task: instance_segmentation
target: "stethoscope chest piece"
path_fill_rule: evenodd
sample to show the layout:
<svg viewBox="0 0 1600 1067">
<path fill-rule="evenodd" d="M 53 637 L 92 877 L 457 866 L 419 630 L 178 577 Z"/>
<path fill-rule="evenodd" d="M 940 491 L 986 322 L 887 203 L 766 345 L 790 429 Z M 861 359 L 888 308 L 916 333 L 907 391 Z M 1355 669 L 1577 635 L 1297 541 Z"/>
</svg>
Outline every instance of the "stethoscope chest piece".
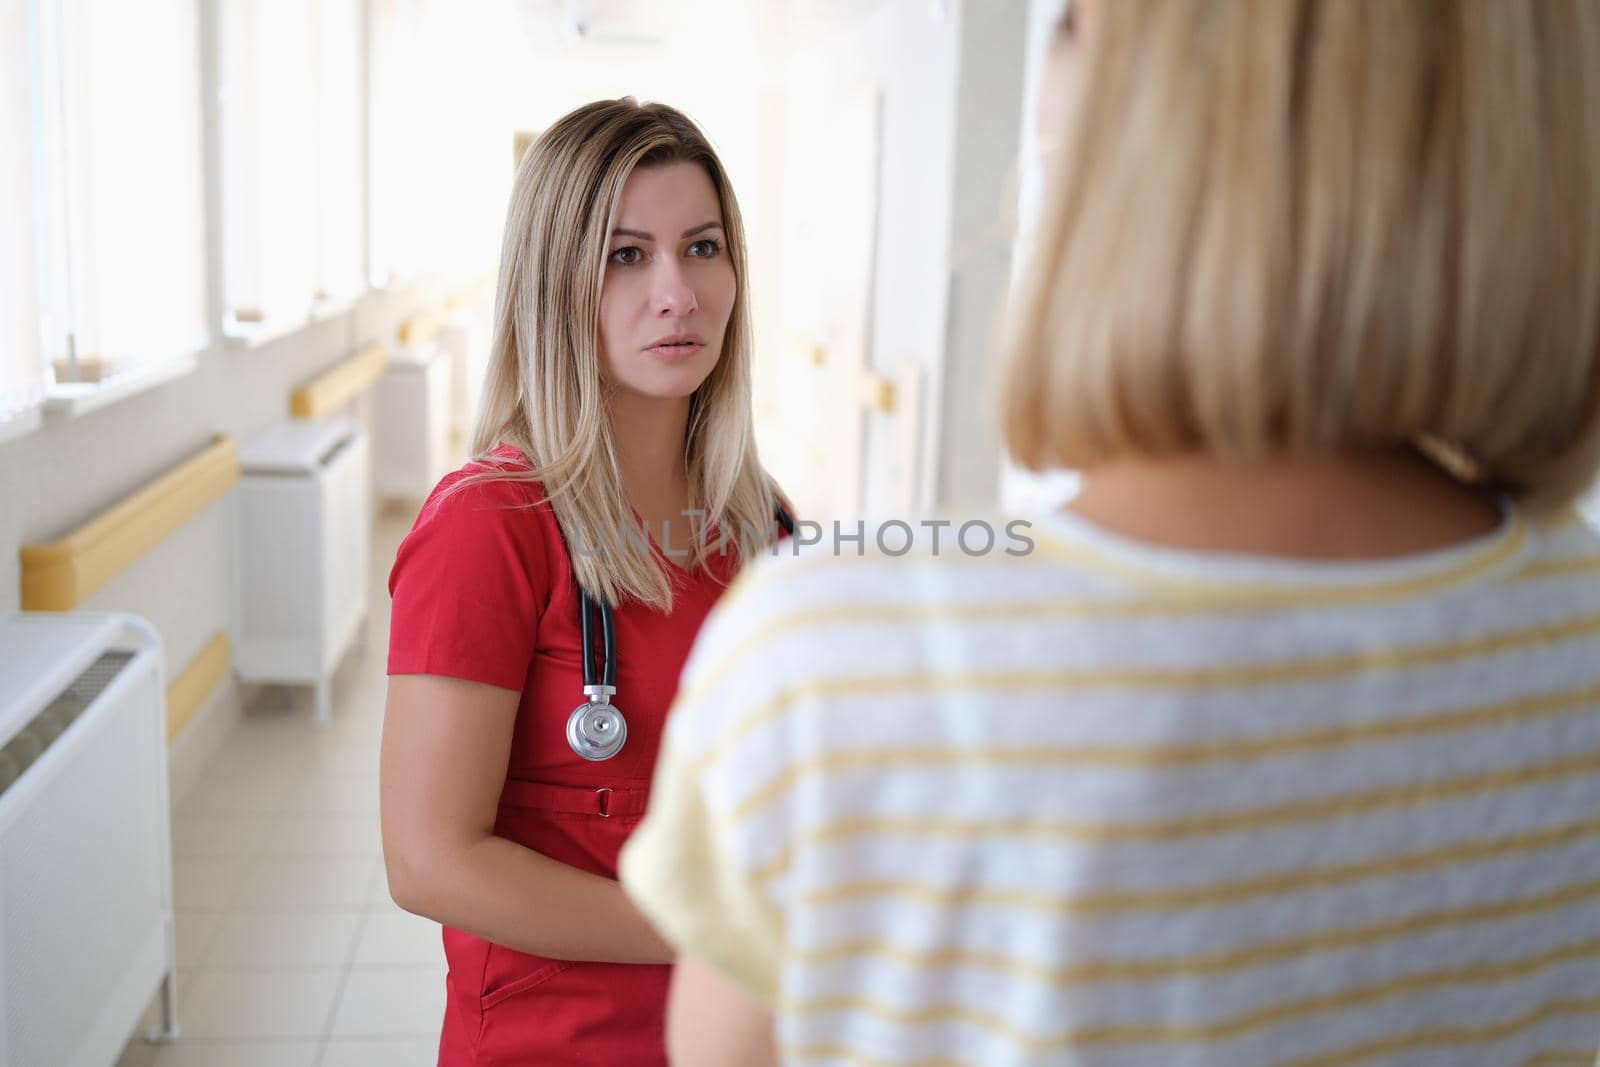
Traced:
<svg viewBox="0 0 1600 1067">
<path fill-rule="evenodd" d="M 627 740 L 627 725 L 624 714 L 609 701 L 616 691 L 617 650 L 614 615 L 610 605 L 602 599 L 593 598 L 580 586 L 578 590 L 580 603 L 581 662 L 586 702 L 573 709 L 566 722 L 566 737 L 573 752 L 585 760 L 594 762 L 605 761 L 616 756 Z M 596 665 L 595 658 L 593 619 L 597 613 L 599 617 L 604 660 Z M 794 521 L 780 503 L 775 512 L 779 525 L 790 535 L 794 534 Z"/>
<path fill-rule="evenodd" d="M 596 762 L 611 759 L 621 750 L 627 740 L 627 722 L 621 711 L 608 701 L 615 688 L 607 686 L 586 686 L 585 691 L 590 697 L 589 701 L 574 708 L 569 716 L 566 727 L 567 739 L 572 750 L 583 759 Z"/>
</svg>

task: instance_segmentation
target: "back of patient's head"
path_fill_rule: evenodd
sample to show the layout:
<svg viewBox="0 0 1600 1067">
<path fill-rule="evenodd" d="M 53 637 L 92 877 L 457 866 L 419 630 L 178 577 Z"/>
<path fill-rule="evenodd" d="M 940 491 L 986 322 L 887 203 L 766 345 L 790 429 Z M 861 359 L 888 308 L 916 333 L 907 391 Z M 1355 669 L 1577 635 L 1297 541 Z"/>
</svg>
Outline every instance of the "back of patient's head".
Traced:
<svg viewBox="0 0 1600 1067">
<path fill-rule="evenodd" d="M 1086 467 L 1118 457 L 1200 451 L 1241 458 L 1420 446 L 1468 479 L 1540 508 L 1564 506 L 1593 481 L 1600 463 L 1600 5 L 1591 0 L 1195 0 L 1105 0 L 1085 6 L 1068 53 L 1070 93 L 1058 128 L 1044 131 L 1054 150 L 1041 228 L 1012 313 L 1003 404 L 1008 447 L 1024 465 Z"/>
</svg>

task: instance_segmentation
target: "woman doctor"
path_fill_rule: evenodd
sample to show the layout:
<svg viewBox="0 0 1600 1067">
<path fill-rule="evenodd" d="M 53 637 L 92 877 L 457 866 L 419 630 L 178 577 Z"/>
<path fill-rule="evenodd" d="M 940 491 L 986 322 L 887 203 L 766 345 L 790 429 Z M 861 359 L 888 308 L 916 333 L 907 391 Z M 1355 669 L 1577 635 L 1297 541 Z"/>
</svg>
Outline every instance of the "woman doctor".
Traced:
<svg viewBox="0 0 1600 1067">
<path fill-rule="evenodd" d="M 491 363 L 469 465 L 444 479 L 424 505 L 393 566 L 388 695 L 381 755 L 382 831 L 389 890 L 399 906 L 442 923 L 449 970 L 440 1064 L 665 1064 L 663 1020 L 672 951 L 624 898 L 615 880 L 618 851 L 644 811 L 664 718 L 700 623 L 737 570 L 739 534 L 772 530 L 776 492 L 759 462 L 751 428 L 750 335 L 743 228 L 724 168 L 700 131 L 678 110 L 628 99 L 587 104 L 558 121 L 534 144 L 518 169 L 504 236 Z"/>
</svg>

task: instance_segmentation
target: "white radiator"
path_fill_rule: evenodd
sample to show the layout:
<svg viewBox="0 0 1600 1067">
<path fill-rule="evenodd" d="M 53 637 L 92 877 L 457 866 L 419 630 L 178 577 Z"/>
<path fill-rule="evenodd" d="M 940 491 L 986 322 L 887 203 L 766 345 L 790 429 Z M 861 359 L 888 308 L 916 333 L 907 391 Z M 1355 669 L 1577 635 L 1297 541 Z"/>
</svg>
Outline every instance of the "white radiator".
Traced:
<svg viewBox="0 0 1600 1067">
<path fill-rule="evenodd" d="M 155 1038 L 175 1039 L 175 954 L 165 712 L 159 640 L 150 625 L 132 616 L 21 614 L 0 619 L 0 882 L 0 1063 L 12 1067 L 105 1067 L 114 1064 L 157 989 L 163 992 L 163 1023 Z"/>
<path fill-rule="evenodd" d="M 308 684 L 315 687 L 315 721 L 325 722 L 329 719 L 331 676 L 359 633 L 365 618 L 370 547 L 370 479 L 366 438 L 359 423 L 346 417 L 321 421 L 284 423 L 249 440 L 240 449 L 241 476 L 235 512 L 234 664 L 239 679 L 254 683 Z"/>
<path fill-rule="evenodd" d="M 451 365 L 443 349 L 431 342 L 395 351 L 374 388 L 373 415 L 374 488 L 381 495 L 422 499 L 449 470 Z"/>
</svg>

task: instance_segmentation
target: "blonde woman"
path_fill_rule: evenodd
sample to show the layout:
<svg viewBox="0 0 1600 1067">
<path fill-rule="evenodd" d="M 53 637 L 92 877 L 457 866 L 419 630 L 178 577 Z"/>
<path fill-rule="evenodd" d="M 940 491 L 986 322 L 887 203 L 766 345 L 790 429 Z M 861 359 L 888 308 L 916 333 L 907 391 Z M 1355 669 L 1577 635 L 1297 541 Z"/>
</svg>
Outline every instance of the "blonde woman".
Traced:
<svg viewBox="0 0 1600 1067">
<path fill-rule="evenodd" d="M 381 776 L 384 853 L 390 891 L 400 906 L 443 923 L 449 971 L 440 1064 L 663 1064 L 663 1011 L 672 951 L 622 896 L 615 880 L 616 854 L 643 812 L 665 714 L 697 627 L 738 567 L 739 535 L 766 537 L 777 501 L 753 444 L 744 232 L 726 173 L 700 130 L 673 108 L 620 100 L 588 104 L 558 121 L 530 148 L 517 174 L 503 245 L 491 365 L 473 446 L 478 459 L 440 484 L 399 549 L 390 582 L 393 606 Z"/>
<path fill-rule="evenodd" d="M 665 738 L 650 814 L 623 854 L 624 885 L 682 955 L 668 1025 L 676 1063 L 687 1065 L 1138 1065 L 1592 1065 L 1600 1039 L 1600 539 L 1570 507 L 1600 468 L 1600 6 L 1592 1 L 1086 0 L 1057 52 L 1052 90 L 1062 95 L 1044 218 L 1011 320 L 1003 422 L 1011 452 L 1028 466 L 1080 468 L 1084 487 L 1064 512 L 1033 517 L 1033 556 L 789 560 L 751 569 L 704 627 Z"/>
</svg>

